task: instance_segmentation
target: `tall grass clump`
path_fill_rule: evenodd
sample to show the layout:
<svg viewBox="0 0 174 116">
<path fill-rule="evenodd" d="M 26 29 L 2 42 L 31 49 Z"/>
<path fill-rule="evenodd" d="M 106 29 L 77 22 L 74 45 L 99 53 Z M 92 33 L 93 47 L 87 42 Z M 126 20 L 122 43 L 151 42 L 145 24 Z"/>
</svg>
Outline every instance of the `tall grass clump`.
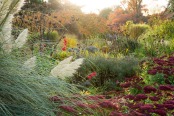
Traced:
<svg viewBox="0 0 174 116">
<path fill-rule="evenodd" d="M 133 57 L 126 57 L 118 59 L 114 59 L 110 58 L 107 59 L 103 57 L 88 57 L 90 58 L 86 58 L 84 62 L 78 70 L 78 74 L 73 78 L 72 78 L 71 82 L 75 83 L 79 83 L 80 84 L 85 81 L 88 80 L 88 75 L 93 72 L 95 72 L 97 73 L 96 77 L 92 78 L 90 81 L 93 85 L 93 86 L 97 87 L 101 87 L 105 85 L 108 81 L 116 82 L 117 80 L 120 81 L 124 81 L 125 78 L 128 77 L 134 76 L 137 72 L 138 67 L 139 69 L 138 63 L 138 59 L 137 59 Z"/>
<path fill-rule="evenodd" d="M 62 97 L 66 97 L 66 98 L 78 92 L 75 86 L 67 84 L 65 82 L 53 77 L 42 77 L 35 72 L 33 71 L 32 73 L 27 70 L 29 69 L 25 69 L 17 59 L 15 59 L 9 55 L 7 55 L 1 54 L 0 59 L 0 82 L 1 80 L 0 89 L 0 114 L 5 115 L 36 115 L 55 115 L 54 111 L 58 112 L 60 109 L 56 108 L 61 104 L 54 104 L 48 99 L 52 96 L 57 95 Z M 71 101 L 66 100 L 66 103 L 72 104 Z"/>
</svg>

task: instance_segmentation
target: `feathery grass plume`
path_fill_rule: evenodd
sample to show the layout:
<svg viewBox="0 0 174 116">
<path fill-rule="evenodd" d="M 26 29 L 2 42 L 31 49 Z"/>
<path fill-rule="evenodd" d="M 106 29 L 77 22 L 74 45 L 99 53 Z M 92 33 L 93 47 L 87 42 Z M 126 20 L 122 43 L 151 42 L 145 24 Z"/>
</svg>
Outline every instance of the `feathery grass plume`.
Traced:
<svg viewBox="0 0 174 116">
<path fill-rule="evenodd" d="M 29 69 L 33 69 L 36 65 L 36 56 L 34 56 L 32 57 L 26 61 L 24 63 L 23 67 Z"/>
<path fill-rule="evenodd" d="M 4 51 L 8 53 L 11 52 L 13 45 L 13 38 L 11 34 L 12 28 L 12 21 L 14 13 L 17 13 L 20 9 L 23 4 L 24 4 L 24 0 L 1 0 L 0 3 L 0 10 L 1 8 L 0 15 L 0 36 L 1 36 L 0 38 L 4 45 L 1 47 L 5 50 Z M 13 9 L 16 8 L 16 10 Z"/>
<path fill-rule="evenodd" d="M 23 46 L 27 41 L 28 33 L 28 29 L 24 29 L 20 34 L 16 40 L 15 41 L 15 46 L 18 48 L 24 47 Z"/>
<path fill-rule="evenodd" d="M 2 27 L 2 23 L 8 13 L 10 4 L 12 3 L 12 0 L 0 0 L 0 10 L 1 8 L 0 13 L 0 17 L 1 15 L 0 22 L 0 26 L 2 29 L 1 25 Z"/>
<path fill-rule="evenodd" d="M 67 98 L 68 99 L 63 102 L 68 105 L 74 105 L 72 101 L 69 100 L 71 96 L 78 93 L 79 91 L 75 86 L 67 83 L 66 82 L 54 77 L 41 77 L 37 72 L 27 73 L 25 73 L 29 70 L 25 68 L 23 68 L 23 64 L 21 64 L 21 60 L 15 59 L 17 58 L 10 55 L 12 54 L 1 54 L 0 57 L 0 110 L 0 114 L 3 115 L 22 115 L 29 116 L 34 115 L 32 116 L 43 115 L 49 115 L 53 116 L 57 114 L 54 112 L 64 112 L 57 108 L 57 107 L 63 104 L 59 103 L 53 104 L 49 99 L 49 98 L 55 95 L 57 95 L 63 98 Z M 76 99 L 80 99 L 82 98 L 78 98 Z"/>
<path fill-rule="evenodd" d="M 51 75 L 56 76 L 54 77 L 58 77 L 62 79 L 65 79 L 65 77 L 72 77 L 73 75 L 83 62 L 84 58 L 81 58 L 76 60 L 72 62 L 69 62 L 72 60 L 72 56 L 70 56 L 70 57 L 60 62 L 56 67 L 51 70 Z"/>
<path fill-rule="evenodd" d="M 22 7 L 23 5 L 24 7 L 25 1 L 26 0 L 18 0 L 20 2 L 17 2 L 16 6 L 14 10 L 15 10 L 14 14 L 20 11 Z M 16 0 L 16 1 L 17 1 L 17 0 Z"/>
<path fill-rule="evenodd" d="M 3 38 L 3 40 L 2 40 L 4 44 L 2 47 L 4 50 L 4 51 L 8 53 L 11 52 L 13 44 L 13 40 L 11 39 L 13 39 L 11 33 L 12 27 L 11 22 L 12 24 L 13 15 L 10 14 L 6 20 L 6 21 L 3 26 L 1 33 L 1 34 Z"/>
</svg>

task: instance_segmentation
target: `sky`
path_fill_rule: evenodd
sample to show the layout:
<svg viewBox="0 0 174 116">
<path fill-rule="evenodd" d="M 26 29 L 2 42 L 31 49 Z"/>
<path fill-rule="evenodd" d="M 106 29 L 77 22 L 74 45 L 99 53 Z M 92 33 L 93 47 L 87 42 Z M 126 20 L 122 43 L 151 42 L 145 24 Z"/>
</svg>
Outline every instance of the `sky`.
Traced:
<svg viewBox="0 0 174 116">
<path fill-rule="evenodd" d="M 74 4 L 78 5 L 82 7 L 81 10 L 85 13 L 97 13 L 97 15 L 100 11 L 101 10 L 105 8 L 112 7 L 120 5 L 120 1 L 122 0 L 68 0 Z M 167 6 L 168 0 L 144 0 L 144 4 L 146 4 L 148 9 L 150 9 L 150 13 L 156 13 L 162 10 L 164 10 L 164 7 Z"/>
</svg>

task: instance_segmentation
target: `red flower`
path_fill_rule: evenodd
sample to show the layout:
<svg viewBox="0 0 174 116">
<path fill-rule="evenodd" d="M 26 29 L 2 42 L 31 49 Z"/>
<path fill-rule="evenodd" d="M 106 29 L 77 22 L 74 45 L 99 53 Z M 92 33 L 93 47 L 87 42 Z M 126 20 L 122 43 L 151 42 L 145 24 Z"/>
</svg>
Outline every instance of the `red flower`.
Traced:
<svg viewBox="0 0 174 116">
<path fill-rule="evenodd" d="M 93 72 L 86 77 L 90 80 L 98 74 L 95 72 Z"/>
<path fill-rule="evenodd" d="M 140 106 L 141 111 L 142 110 L 148 110 L 153 108 L 153 105 L 149 104 L 144 104 L 146 105 Z"/>
<path fill-rule="evenodd" d="M 160 85 L 159 88 L 160 90 L 167 91 L 171 91 L 172 89 L 172 87 L 167 85 Z"/>
<path fill-rule="evenodd" d="M 164 107 L 170 110 L 173 110 L 174 109 L 174 105 L 172 104 L 164 104 Z"/>
<path fill-rule="evenodd" d="M 141 108 L 139 107 L 145 105 L 142 103 L 138 103 L 133 105 L 130 107 L 134 109 Z"/>
<path fill-rule="evenodd" d="M 174 100 L 168 100 L 163 103 L 165 104 L 174 104 Z"/>
<path fill-rule="evenodd" d="M 150 71 L 149 69 L 148 74 L 153 75 L 157 74 L 157 70 L 155 69 L 151 70 Z"/>
<path fill-rule="evenodd" d="M 62 99 L 57 96 L 54 96 L 49 99 L 54 102 L 60 101 L 61 103 L 62 101 Z"/>
<path fill-rule="evenodd" d="M 66 47 L 65 45 L 62 49 L 62 51 L 66 51 Z"/>
<path fill-rule="evenodd" d="M 157 110 L 158 109 L 163 109 L 164 107 L 164 105 L 162 104 L 154 104 Z"/>
<path fill-rule="evenodd" d="M 148 98 L 152 101 L 159 101 L 160 99 L 160 98 L 155 96 L 154 97 L 150 97 Z"/>
<path fill-rule="evenodd" d="M 64 38 L 64 45 L 67 45 L 67 40 L 68 39 Z"/>
<path fill-rule="evenodd" d="M 144 92 L 147 93 L 156 92 L 156 88 L 155 88 L 151 86 L 145 86 L 144 88 Z"/>
<path fill-rule="evenodd" d="M 113 102 L 108 101 L 104 101 L 98 104 L 100 105 L 100 106 L 104 108 L 111 108 L 118 109 L 117 106 L 112 103 Z"/>
<path fill-rule="evenodd" d="M 131 83 L 129 82 L 125 83 L 120 84 L 121 87 L 126 88 L 130 87 L 131 85 Z"/>
<path fill-rule="evenodd" d="M 77 102 L 76 105 L 82 108 L 87 108 L 87 104 L 85 104 L 81 102 Z"/>
<path fill-rule="evenodd" d="M 75 113 L 76 113 L 76 111 L 73 107 L 69 106 L 64 106 L 66 105 L 58 107 L 68 112 Z"/>
<path fill-rule="evenodd" d="M 109 116 L 126 116 L 121 113 L 114 111 L 112 112 L 111 112 Z"/>
<path fill-rule="evenodd" d="M 100 108 L 99 107 L 99 106 L 94 104 L 90 104 L 89 106 L 88 104 L 89 108 L 94 109 Z"/>
<path fill-rule="evenodd" d="M 154 110 L 154 113 L 159 114 L 161 116 L 166 116 L 166 111 L 162 109 L 158 109 Z"/>
<path fill-rule="evenodd" d="M 144 100 L 148 98 L 147 95 L 143 94 L 137 94 L 135 99 L 133 100 L 136 101 Z"/>
<path fill-rule="evenodd" d="M 131 114 L 131 116 L 147 116 L 145 114 L 135 111 L 134 110 Z"/>
<path fill-rule="evenodd" d="M 135 97 L 132 95 L 128 95 L 124 97 L 125 99 L 134 100 Z"/>
</svg>

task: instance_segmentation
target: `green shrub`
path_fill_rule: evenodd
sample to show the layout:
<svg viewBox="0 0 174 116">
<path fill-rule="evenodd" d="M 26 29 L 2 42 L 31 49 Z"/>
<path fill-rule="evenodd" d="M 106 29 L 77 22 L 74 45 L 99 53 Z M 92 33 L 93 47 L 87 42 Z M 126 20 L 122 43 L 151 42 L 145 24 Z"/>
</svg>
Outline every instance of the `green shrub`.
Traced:
<svg viewBox="0 0 174 116">
<path fill-rule="evenodd" d="M 44 33 L 44 37 L 46 40 L 53 41 L 57 41 L 55 40 L 59 39 L 59 35 L 57 31 L 51 31 L 53 32 L 48 32 Z"/>
<path fill-rule="evenodd" d="M 125 25 L 121 27 L 122 29 L 123 31 L 124 29 L 124 35 L 125 35 L 133 39 L 136 39 L 137 40 L 139 36 L 140 36 L 147 31 L 150 27 L 149 25 L 145 24 L 135 24 L 131 21 L 127 21 Z"/>
<path fill-rule="evenodd" d="M 152 30 L 154 35 L 155 35 L 160 39 L 162 39 L 169 40 L 174 38 L 174 21 L 168 20 L 164 20 L 166 21 L 161 21 L 161 23 L 153 26 L 151 32 Z"/>
<path fill-rule="evenodd" d="M 107 83 L 112 81 L 115 82 L 118 80 L 119 81 L 123 81 L 125 77 L 129 77 L 134 75 L 137 73 L 137 69 L 139 68 L 138 64 L 138 60 L 136 58 L 132 57 L 127 57 L 120 59 L 108 59 L 101 57 L 90 57 L 92 58 L 87 58 L 82 65 L 78 70 L 78 74 L 73 78 L 72 77 L 70 81 L 73 83 L 82 83 L 86 81 L 87 80 L 87 76 L 92 72 L 96 72 L 97 74 L 97 76 L 92 79 L 91 82 L 95 87 L 100 87 L 107 84 Z"/>
<path fill-rule="evenodd" d="M 135 51 L 136 48 L 137 50 L 140 46 L 140 43 L 139 45 L 138 41 L 135 40 L 122 37 L 120 37 L 116 40 L 117 41 L 113 43 L 111 50 L 117 53 L 121 53 L 125 55 L 128 55 L 126 54 L 131 53 Z"/>
<path fill-rule="evenodd" d="M 53 58 L 58 60 L 62 60 L 68 57 L 69 55 L 70 57 L 70 53 L 65 51 L 61 51 L 53 53 L 52 59 Z"/>
<path fill-rule="evenodd" d="M 151 27 L 145 24 L 134 24 L 130 26 L 129 31 L 129 37 L 137 40 L 139 36 L 140 36 L 150 28 Z"/>
</svg>

